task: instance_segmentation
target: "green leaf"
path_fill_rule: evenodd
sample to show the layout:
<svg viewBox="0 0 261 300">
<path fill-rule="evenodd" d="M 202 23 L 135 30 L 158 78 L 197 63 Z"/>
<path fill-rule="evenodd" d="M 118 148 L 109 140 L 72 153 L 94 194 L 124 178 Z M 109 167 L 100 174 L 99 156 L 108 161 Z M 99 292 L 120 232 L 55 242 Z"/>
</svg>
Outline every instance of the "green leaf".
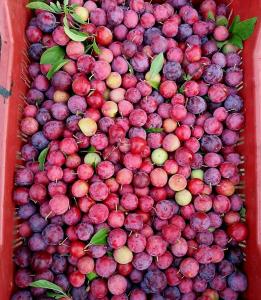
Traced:
<svg viewBox="0 0 261 300">
<path fill-rule="evenodd" d="M 39 167 L 39 168 L 42 172 L 44 170 L 44 166 L 45 162 L 49 149 L 49 147 L 48 147 L 44 149 L 40 152 L 40 153 L 38 157 Z"/>
<path fill-rule="evenodd" d="M 184 80 L 187 81 L 191 80 L 192 78 L 192 76 L 188 74 L 184 74 L 183 77 Z"/>
<path fill-rule="evenodd" d="M 48 72 L 46 76 L 49 80 L 53 77 L 52 76 L 66 64 L 71 60 L 68 59 L 64 59 L 60 60 L 53 64 L 51 68 Z"/>
<path fill-rule="evenodd" d="M 243 218 L 247 217 L 246 216 L 246 210 L 243 206 L 240 211 L 240 216 Z"/>
<path fill-rule="evenodd" d="M 64 6 L 67 6 L 69 4 L 69 0 L 64 0 Z"/>
<path fill-rule="evenodd" d="M 89 245 L 105 245 L 107 242 L 107 238 L 109 231 L 107 228 L 103 228 L 99 230 L 99 231 L 94 234 L 89 243 Z"/>
<path fill-rule="evenodd" d="M 80 24 L 85 24 L 87 23 L 83 20 L 82 19 L 80 16 L 75 13 L 72 13 L 70 14 L 74 20 Z"/>
<path fill-rule="evenodd" d="M 30 9 L 39 9 L 50 12 L 55 13 L 57 12 L 51 7 L 47 4 L 46 3 L 37 1 L 38 2 L 32 2 L 27 4 L 26 7 Z"/>
<path fill-rule="evenodd" d="M 180 92 L 178 93 L 184 94 L 184 89 L 185 85 L 183 83 L 178 90 Z"/>
<path fill-rule="evenodd" d="M 212 11 L 208 11 L 207 18 L 210 20 L 215 21 L 215 17 Z"/>
<path fill-rule="evenodd" d="M 94 47 L 93 46 L 92 44 L 84 46 L 87 47 L 85 49 L 85 53 L 89 53 L 87 52 Z"/>
<path fill-rule="evenodd" d="M 45 280 L 38 280 L 33 282 L 28 286 L 39 288 L 47 289 L 55 291 L 64 295 L 65 296 L 67 296 L 65 292 L 63 291 L 61 287 L 49 281 Z"/>
<path fill-rule="evenodd" d="M 70 8 L 74 9 L 75 8 L 79 6 L 80 5 L 76 3 L 72 3 L 74 4 L 70 5 Z M 67 1 L 68 1 L 69 0 L 67 0 Z"/>
<path fill-rule="evenodd" d="M 224 16 L 218 16 L 216 20 L 216 25 L 221 26 L 227 26 L 228 24 L 228 19 Z"/>
<path fill-rule="evenodd" d="M 229 39 L 229 43 L 234 44 L 232 45 L 239 47 L 237 48 L 243 49 L 243 45 L 241 37 L 236 34 L 233 34 L 231 38 Z"/>
<path fill-rule="evenodd" d="M 55 47 L 48 48 L 42 55 L 40 60 L 40 64 L 53 64 L 60 60 L 64 58 L 65 52 L 64 48 L 63 48 L 59 46 L 53 46 Z"/>
<path fill-rule="evenodd" d="M 145 130 L 147 131 L 145 132 L 150 133 L 159 133 L 163 132 L 163 128 L 149 128 Z"/>
<path fill-rule="evenodd" d="M 247 20 L 245 20 L 236 24 L 235 25 L 233 29 L 232 33 L 237 34 L 242 40 L 246 40 L 253 34 L 255 25 L 257 21 L 257 18 L 255 17 Z"/>
<path fill-rule="evenodd" d="M 162 51 L 161 53 L 156 56 L 152 61 L 149 72 L 150 74 L 150 78 L 154 78 L 157 74 L 159 74 L 163 67 L 164 61 L 164 56 Z"/>
<path fill-rule="evenodd" d="M 66 34 L 70 39 L 74 41 L 78 41 L 81 42 L 86 40 L 88 36 L 86 33 L 81 32 L 74 29 L 70 29 L 69 27 L 65 26 L 64 25 L 64 30 Z"/>
<path fill-rule="evenodd" d="M 69 29 L 68 21 L 66 16 L 64 16 L 63 21 L 64 27 L 68 27 Z"/>
<path fill-rule="evenodd" d="M 51 2 L 49 3 L 50 7 L 52 7 L 54 9 L 56 13 L 60 13 L 60 9 L 57 7 L 55 3 Z"/>
<path fill-rule="evenodd" d="M 61 5 L 59 1 L 57 1 L 56 4 L 58 8 L 62 11 L 62 9 Z"/>
<path fill-rule="evenodd" d="M 151 86 L 152 87 L 155 89 L 158 90 L 160 84 L 161 83 L 153 80 L 149 80 L 147 81 Z"/>
<path fill-rule="evenodd" d="M 98 276 L 95 272 L 91 272 L 86 275 L 86 276 L 89 282 L 90 282 L 95 279 L 99 277 Z"/>
<path fill-rule="evenodd" d="M 98 46 L 95 39 L 94 40 L 92 46 L 94 51 L 96 54 L 100 54 L 101 51 Z"/>
<path fill-rule="evenodd" d="M 134 74 L 134 70 L 132 66 L 128 61 L 126 58 L 126 60 L 128 65 L 128 69 L 129 73 Z"/>
<path fill-rule="evenodd" d="M 217 45 L 219 49 L 223 48 L 224 45 L 228 43 L 228 41 L 224 41 L 220 42 L 216 42 Z"/>
<path fill-rule="evenodd" d="M 95 153 L 96 152 L 96 148 L 94 146 L 90 146 L 87 148 L 87 152 L 90 153 Z"/>
<path fill-rule="evenodd" d="M 59 294 L 52 292 L 47 292 L 46 295 L 51 298 L 55 299 L 59 299 L 64 298 L 64 295 L 63 294 Z"/>
<path fill-rule="evenodd" d="M 230 25 L 229 31 L 232 33 L 235 27 L 240 21 L 240 16 L 238 15 L 236 15 L 233 20 L 231 26 Z"/>
</svg>

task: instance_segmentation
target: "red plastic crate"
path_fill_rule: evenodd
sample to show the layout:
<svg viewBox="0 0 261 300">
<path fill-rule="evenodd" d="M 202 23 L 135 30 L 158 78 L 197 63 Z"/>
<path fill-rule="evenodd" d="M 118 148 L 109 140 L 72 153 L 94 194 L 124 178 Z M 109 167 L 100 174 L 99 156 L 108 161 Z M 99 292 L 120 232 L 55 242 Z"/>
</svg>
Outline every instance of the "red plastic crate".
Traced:
<svg viewBox="0 0 261 300">
<path fill-rule="evenodd" d="M 27 61 L 26 51 L 27 47 L 24 32 L 30 13 L 25 7 L 27 0 L 0 0 L 0 115 L 0 284 L 0 300 L 9 300 L 13 286 L 13 270 L 12 255 L 14 243 L 17 242 L 15 232 L 15 212 L 12 201 L 12 193 L 16 159 L 16 153 L 19 149 L 21 141 L 17 136 L 18 134 L 20 114 L 19 107 L 23 105 L 23 96 L 28 88 L 21 77 Z M 246 250 L 247 260 L 245 267 L 249 281 L 249 287 L 246 293 L 245 300 L 261 300 L 261 179 L 261 21 L 261 0 L 233 0 L 230 7 L 243 19 L 255 16 L 259 18 L 254 34 L 246 43 L 243 51 L 244 87 L 242 94 L 245 101 L 245 108 L 246 124 L 244 132 L 242 133 L 243 143 L 240 147 L 240 152 L 245 158 L 245 174 L 243 178 L 245 189 L 240 192 L 245 195 L 247 210 L 247 221 L 250 233 Z M 10 92 L 11 96 L 4 98 L 1 94 Z"/>
</svg>

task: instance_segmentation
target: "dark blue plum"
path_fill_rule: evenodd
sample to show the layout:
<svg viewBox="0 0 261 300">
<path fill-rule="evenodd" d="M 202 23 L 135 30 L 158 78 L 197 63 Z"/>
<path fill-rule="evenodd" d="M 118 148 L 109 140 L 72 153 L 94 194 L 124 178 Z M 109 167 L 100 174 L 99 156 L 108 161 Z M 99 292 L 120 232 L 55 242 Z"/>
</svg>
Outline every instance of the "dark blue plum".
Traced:
<svg viewBox="0 0 261 300">
<path fill-rule="evenodd" d="M 35 43 L 31 45 L 30 46 L 28 50 L 28 53 L 30 58 L 35 61 L 39 61 L 43 52 L 44 52 L 44 48 L 42 44 L 40 43 Z"/>
<path fill-rule="evenodd" d="M 31 141 L 33 146 L 38 150 L 42 150 L 46 148 L 48 146 L 49 142 L 45 137 L 42 131 L 38 131 L 40 132 L 37 132 L 32 136 Z"/>
<path fill-rule="evenodd" d="M 55 15 L 49 12 L 43 12 L 39 14 L 38 14 L 36 19 L 36 23 L 37 25 L 43 32 L 48 33 L 52 32 L 55 28 L 57 24 L 56 23 L 56 19 Z"/>
</svg>

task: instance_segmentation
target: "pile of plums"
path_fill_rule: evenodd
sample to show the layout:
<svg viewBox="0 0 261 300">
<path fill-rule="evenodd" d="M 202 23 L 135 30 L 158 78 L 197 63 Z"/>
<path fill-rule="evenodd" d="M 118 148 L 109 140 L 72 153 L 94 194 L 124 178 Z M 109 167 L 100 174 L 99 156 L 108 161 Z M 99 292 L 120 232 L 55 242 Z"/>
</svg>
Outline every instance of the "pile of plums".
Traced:
<svg viewBox="0 0 261 300">
<path fill-rule="evenodd" d="M 27 93 L 20 129 L 24 142 L 21 149 L 22 164 L 16 173 L 13 198 L 20 221 L 19 233 L 24 243 L 14 251 L 16 289 L 11 300 L 54 299 L 47 295 L 48 289 L 29 287 L 33 281 L 43 279 L 55 283 L 74 300 L 126 300 L 179 300 L 237 300 L 247 287 L 247 279 L 242 271 L 243 249 L 247 233 L 244 217 L 243 201 L 237 191 L 240 180 L 239 167 L 243 160 L 236 149 L 241 130 L 244 126 L 243 101 L 238 92 L 242 86 L 241 57 L 236 46 L 230 43 L 221 43 L 229 39 L 229 30 L 226 24 L 228 13 L 226 5 L 216 4 L 214 0 L 205 0 L 196 8 L 187 0 L 169 0 L 160 5 L 138 0 L 71 0 L 68 4 L 78 4 L 77 15 L 89 21 L 77 29 L 90 35 L 85 42 L 71 40 L 64 30 L 61 15 L 37 9 L 25 32 L 30 44 L 28 54 L 31 62 L 27 69 L 32 84 Z M 39 63 L 43 52 L 54 46 L 62 46 L 69 61 L 48 80 L 47 73 L 52 66 Z M 102 228 L 108 228 L 107 242 L 103 244 L 90 244 L 91 237 Z M 154 58 L 164 54 L 164 65 L 151 77 L 151 64 Z M 98 45 L 96 52 L 88 46 L 94 39 Z M 88 274 L 94 275 L 94 279 L 88 279 Z"/>
</svg>

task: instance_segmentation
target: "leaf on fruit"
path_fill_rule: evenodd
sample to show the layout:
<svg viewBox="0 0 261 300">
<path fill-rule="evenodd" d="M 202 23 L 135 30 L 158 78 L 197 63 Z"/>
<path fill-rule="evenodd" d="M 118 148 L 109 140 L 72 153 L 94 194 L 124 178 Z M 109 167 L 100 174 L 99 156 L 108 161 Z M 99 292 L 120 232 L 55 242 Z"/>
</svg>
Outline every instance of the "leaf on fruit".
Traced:
<svg viewBox="0 0 261 300">
<path fill-rule="evenodd" d="M 228 25 L 228 21 L 226 17 L 223 16 L 219 18 L 216 20 L 216 25 L 221 26 L 227 26 Z"/>
<path fill-rule="evenodd" d="M 56 4 L 58 8 L 62 11 L 62 9 L 61 5 L 59 1 L 57 1 Z"/>
<path fill-rule="evenodd" d="M 128 65 L 128 69 L 129 73 L 134 74 L 134 70 L 132 66 L 128 61 L 129 60 L 126 60 Z"/>
<path fill-rule="evenodd" d="M 191 80 L 192 78 L 192 76 L 188 74 L 184 74 L 183 77 L 184 80 L 187 81 Z"/>
<path fill-rule="evenodd" d="M 37 288 L 40 288 L 52 290 L 61 294 L 66 297 L 67 297 L 66 293 L 63 291 L 61 287 L 49 281 L 45 280 L 39 280 L 32 282 L 29 286 Z"/>
<path fill-rule="evenodd" d="M 152 80 L 148 80 L 147 82 L 149 83 L 152 88 L 153 86 L 153 88 L 158 90 L 160 83 L 156 81 Z"/>
<path fill-rule="evenodd" d="M 151 79 L 152 77 L 152 79 L 161 72 L 161 71 L 163 67 L 164 61 L 164 56 L 162 51 L 161 53 L 156 56 L 152 61 L 149 72 L 150 76 Z"/>
<path fill-rule="evenodd" d="M 149 128 L 145 130 L 147 131 L 145 132 L 150 133 L 159 133 L 163 132 L 163 128 Z"/>
<path fill-rule="evenodd" d="M 63 59 L 59 61 L 58 61 L 52 65 L 51 69 L 48 72 L 46 76 L 49 80 L 53 77 L 52 76 L 66 64 L 70 61 L 67 59 Z"/>
<path fill-rule="evenodd" d="M 228 41 L 224 41 L 220 42 L 216 42 L 217 46 L 219 49 L 223 48 L 224 45 L 228 43 Z"/>
<path fill-rule="evenodd" d="M 39 155 L 38 158 L 39 165 L 39 169 L 42 171 L 44 170 L 44 167 L 46 159 L 49 149 L 49 147 L 48 147 L 44 149 L 43 149 Z"/>
<path fill-rule="evenodd" d="M 88 53 L 89 50 L 93 48 L 93 45 L 91 44 L 89 45 L 85 45 L 85 53 Z"/>
<path fill-rule="evenodd" d="M 74 9 L 75 8 L 79 6 L 80 5 L 76 3 L 72 3 L 74 4 L 70 5 L 70 8 Z M 67 2 L 69 0 L 65 1 Z"/>
<path fill-rule="evenodd" d="M 67 6 L 69 4 L 69 0 L 64 0 L 64 6 Z"/>
<path fill-rule="evenodd" d="M 180 94 L 184 94 L 184 90 L 185 84 L 182 84 L 178 90 L 178 91 Z"/>
<path fill-rule="evenodd" d="M 53 46 L 55 47 L 48 48 L 42 55 L 40 60 L 40 64 L 53 64 L 60 60 L 64 58 L 65 54 L 65 49 L 59 46 Z"/>
<path fill-rule="evenodd" d="M 56 12 L 52 7 L 45 3 L 43 2 L 38 1 L 34 2 L 31 2 L 26 5 L 27 8 L 32 9 L 38 9 L 54 13 L 56 13 Z"/>
<path fill-rule="evenodd" d="M 87 148 L 87 152 L 90 153 L 95 153 L 96 152 L 96 148 L 93 146 L 91 146 Z"/>
<path fill-rule="evenodd" d="M 80 16 L 75 13 L 72 13 L 70 14 L 75 21 L 80 24 L 85 24 L 87 23 L 83 20 L 82 19 Z"/>
<path fill-rule="evenodd" d="M 253 34 L 256 22 L 257 22 L 257 18 L 255 17 L 248 19 L 241 22 L 236 23 L 233 28 L 232 33 L 237 35 L 244 41 L 246 40 Z"/>
<path fill-rule="evenodd" d="M 207 18 L 208 19 L 214 21 L 215 21 L 215 17 L 212 11 L 208 11 Z"/>
<path fill-rule="evenodd" d="M 105 245 L 107 242 L 107 238 L 109 231 L 107 228 L 103 228 L 99 230 L 99 231 L 94 234 L 89 243 L 89 245 Z"/>
<path fill-rule="evenodd" d="M 232 33 L 237 23 L 238 24 L 240 21 L 240 16 L 238 15 L 236 15 L 233 20 L 231 25 L 229 29 L 230 32 Z"/>
<path fill-rule="evenodd" d="M 240 211 L 240 214 L 241 218 L 245 218 L 246 216 L 246 210 L 243 206 Z"/>
<path fill-rule="evenodd" d="M 46 293 L 47 297 L 49 297 L 55 299 L 60 299 L 66 297 L 62 294 L 58 294 L 53 292 L 48 292 Z"/>
<path fill-rule="evenodd" d="M 74 29 L 72 29 L 66 26 L 64 26 L 64 30 L 66 34 L 71 40 L 80 42 L 85 41 L 88 37 L 88 35 L 86 33 L 78 31 Z"/>
<path fill-rule="evenodd" d="M 89 282 L 90 282 L 95 279 L 99 277 L 98 276 L 95 272 L 91 272 L 86 275 L 86 276 Z"/>
<path fill-rule="evenodd" d="M 237 47 L 241 49 L 243 49 L 243 43 L 241 38 L 237 34 L 233 34 L 233 36 L 229 39 L 229 43 L 230 43 Z"/>
<path fill-rule="evenodd" d="M 63 10 L 58 7 L 57 6 L 55 3 L 51 2 L 48 4 L 50 4 L 50 8 L 51 6 L 55 11 L 57 13 L 61 13 L 62 11 Z"/>
<path fill-rule="evenodd" d="M 92 47 L 93 49 L 96 54 L 100 54 L 101 51 L 97 44 L 95 38 L 92 45 Z"/>
</svg>

